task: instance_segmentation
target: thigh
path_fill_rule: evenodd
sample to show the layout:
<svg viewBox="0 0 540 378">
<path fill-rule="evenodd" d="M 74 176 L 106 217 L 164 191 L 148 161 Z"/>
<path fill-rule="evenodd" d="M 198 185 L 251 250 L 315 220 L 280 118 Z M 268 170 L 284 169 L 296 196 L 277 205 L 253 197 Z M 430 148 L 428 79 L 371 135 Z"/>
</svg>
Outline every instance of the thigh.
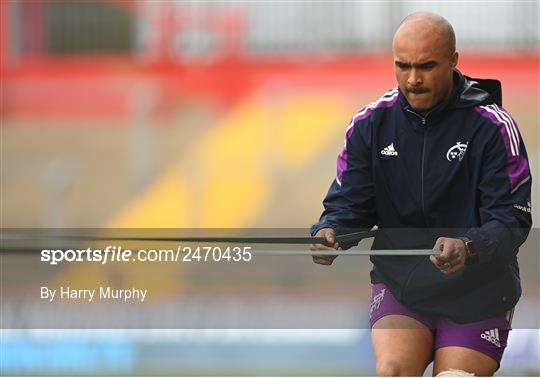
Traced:
<svg viewBox="0 0 540 378">
<path fill-rule="evenodd" d="M 468 324 L 458 324 L 442 318 L 438 323 L 435 344 L 434 375 L 449 369 L 460 369 L 479 376 L 492 376 L 498 368 L 504 351 L 511 328 L 509 318 L 503 315 L 482 321 Z"/>
<path fill-rule="evenodd" d="M 406 375 L 411 376 L 421 376 L 433 357 L 433 334 L 431 330 L 435 325 L 434 320 L 410 310 L 395 299 L 393 295 L 385 285 L 379 283 L 372 286 L 370 313 L 370 320 L 372 328 L 372 341 L 376 362 L 377 375 L 388 376 Z"/>
<path fill-rule="evenodd" d="M 387 315 L 376 321 L 372 328 L 372 341 L 374 353 L 376 361 L 376 371 L 378 376 L 422 376 L 424 371 L 432 360 L 433 356 L 433 334 L 425 325 L 417 320 L 407 316 L 401 315 Z"/>
<path fill-rule="evenodd" d="M 440 373 L 452 369 L 462 370 L 466 372 L 474 374 L 476 376 L 492 376 L 498 368 L 498 362 L 494 359 L 485 354 L 475 350 L 464 347 L 451 346 L 449 347 L 440 348 L 435 351 L 435 355 L 433 369 L 433 377 Z"/>
</svg>

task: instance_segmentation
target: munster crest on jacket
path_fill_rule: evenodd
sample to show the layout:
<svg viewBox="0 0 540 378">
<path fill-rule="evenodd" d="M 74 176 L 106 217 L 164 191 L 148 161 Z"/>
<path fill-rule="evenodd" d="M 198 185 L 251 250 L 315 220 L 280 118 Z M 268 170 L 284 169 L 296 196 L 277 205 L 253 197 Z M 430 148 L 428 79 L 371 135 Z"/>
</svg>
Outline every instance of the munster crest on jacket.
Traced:
<svg viewBox="0 0 540 378">
<path fill-rule="evenodd" d="M 461 162 L 463 158 L 469 142 L 463 143 L 459 141 L 447 151 L 446 157 L 448 161 L 452 161 L 457 159 Z"/>
</svg>

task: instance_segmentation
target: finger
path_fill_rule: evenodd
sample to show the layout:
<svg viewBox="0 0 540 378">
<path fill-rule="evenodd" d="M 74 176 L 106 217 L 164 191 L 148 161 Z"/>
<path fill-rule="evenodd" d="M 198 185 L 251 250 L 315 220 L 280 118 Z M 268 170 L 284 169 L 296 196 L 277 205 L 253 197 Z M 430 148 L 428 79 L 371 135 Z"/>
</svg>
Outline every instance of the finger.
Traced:
<svg viewBox="0 0 540 378">
<path fill-rule="evenodd" d="M 314 251 L 321 250 L 327 251 L 330 250 L 334 250 L 337 248 L 334 248 L 327 246 L 323 244 L 313 244 L 310 246 L 310 250 Z"/>
<path fill-rule="evenodd" d="M 325 233 L 325 237 L 329 245 L 333 245 L 335 242 L 335 234 L 333 230 L 329 230 Z"/>
<path fill-rule="evenodd" d="M 326 238 L 326 242 L 323 244 L 329 245 L 333 245 L 335 242 L 335 230 L 330 228 L 324 228 L 320 230 L 319 231 L 315 236 L 320 237 Z"/>
<path fill-rule="evenodd" d="M 438 238 L 433 247 L 434 250 L 438 250 L 442 252 L 444 251 L 444 249 L 446 238 L 441 237 L 439 238 Z M 443 265 L 446 261 L 446 256 L 441 253 L 440 255 L 435 256 L 435 260 L 437 260 L 433 263 L 438 266 Z"/>
<path fill-rule="evenodd" d="M 324 258 L 321 256 L 312 256 L 313 262 L 318 264 L 327 265 L 328 265 L 328 261 Z"/>
<path fill-rule="evenodd" d="M 439 256 L 439 261 L 448 262 L 450 262 L 454 257 L 455 248 L 454 244 L 450 242 L 445 240 L 443 247 L 442 252 Z"/>
<path fill-rule="evenodd" d="M 329 256 L 312 256 L 313 262 L 318 264 L 325 265 L 330 265 L 332 264 L 335 257 Z"/>
<path fill-rule="evenodd" d="M 311 250 L 334 250 L 337 249 L 332 247 L 334 246 L 329 246 L 325 244 L 311 244 L 310 247 Z"/>
<path fill-rule="evenodd" d="M 447 261 L 440 258 L 440 255 L 432 255 L 430 256 L 430 260 L 438 269 L 442 269 L 442 268 Z"/>
<path fill-rule="evenodd" d="M 434 250 L 438 250 L 442 251 L 443 249 L 445 238 L 441 237 L 439 238 L 438 238 L 433 247 Z"/>
<path fill-rule="evenodd" d="M 459 264 L 460 265 L 453 266 L 449 269 L 445 270 L 442 270 L 442 273 L 447 276 L 450 276 L 456 273 L 463 268 L 463 265 Z"/>
<path fill-rule="evenodd" d="M 454 274 L 464 268 L 465 264 L 465 260 L 458 253 L 455 258 L 448 262 L 446 263 L 451 265 L 449 266 L 451 267 L 444 269 L 446 268 L 442 268 L 441 271 L 446 275 L 450 275 Z"/>
<path fill-rule="evenodd" d="M 448 269 L 443 268 L 439 269 L 442 274 L 446 276 L 448 276 L 452 274 L 452 268 Z"/>
</svg>

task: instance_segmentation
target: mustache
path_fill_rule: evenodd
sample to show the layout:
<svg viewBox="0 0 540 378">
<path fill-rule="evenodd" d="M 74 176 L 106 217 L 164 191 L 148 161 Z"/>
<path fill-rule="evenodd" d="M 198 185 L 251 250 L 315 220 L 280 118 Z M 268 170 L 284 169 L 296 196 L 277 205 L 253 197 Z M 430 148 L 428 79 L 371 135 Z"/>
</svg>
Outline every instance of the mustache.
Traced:
<svg viewBox="0 0 540 378">
<path fill-rule="evenodd" d="M 407 88 L 407 91 L 415 94 L 419 94 L 426 93 L 430 91 L 428 88 L 420 87 L 409 87 L 411 88 Z"/>
</svg>

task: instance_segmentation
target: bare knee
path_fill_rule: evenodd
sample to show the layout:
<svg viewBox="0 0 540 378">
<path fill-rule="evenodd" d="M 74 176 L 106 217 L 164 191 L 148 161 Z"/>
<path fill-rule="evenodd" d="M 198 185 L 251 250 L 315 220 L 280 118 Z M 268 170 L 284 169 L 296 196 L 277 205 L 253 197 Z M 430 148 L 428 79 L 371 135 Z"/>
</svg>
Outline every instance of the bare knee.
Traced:
<svg viewBox="0 0 540 378">
<path fill-rule="evenodd" d="M 385 361 L 383 362 L 378 362 L 376 365 L 376 375 L 379 376 L 391 377 L 392 376 L 400 376 L 399 372 L 401 371 L 401 367 L 399 363 L 395 361 Z"/>
<path fill-rule="evenodd" d="M 421 376 L 423 373 L 423 369 L 420 367 L 415 367 L 403 362 L 393 359 L 377 361 L 376 368 L 376 376 L 383 376 L 387 377 L 392 376 Z"/>
</svg>

